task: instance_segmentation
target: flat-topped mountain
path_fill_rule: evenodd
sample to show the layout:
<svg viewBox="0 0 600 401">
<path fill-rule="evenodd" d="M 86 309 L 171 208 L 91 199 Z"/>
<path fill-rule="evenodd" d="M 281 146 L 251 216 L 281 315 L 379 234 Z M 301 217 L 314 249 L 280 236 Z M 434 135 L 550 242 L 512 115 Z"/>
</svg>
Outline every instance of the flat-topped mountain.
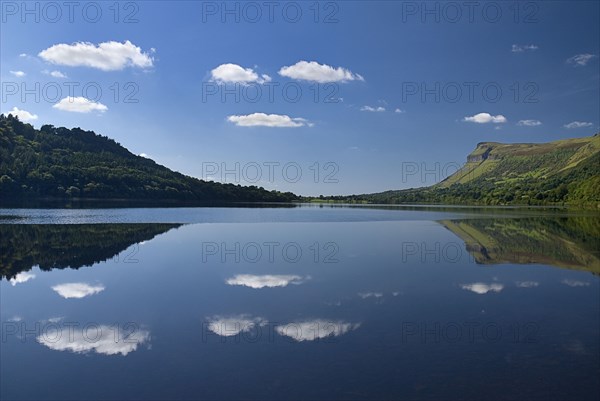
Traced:
<svg viewBox="0 0 600 401">
<path fill-rule="evenodd" d="M 589 159 L 600 151 L 600 134 L 591 137 L 577 138 L 556 141 L 548 143 L 539 143 L 505 144 L 494 142 L 484 142 L 477 144 L 476 149 L 467 156 L 467 162 L 461 170 L 442 181 L 439 185 L 443 187 L 448 187 L 456 183 L 467 183 L 481 177 L 488 180 L 503 181 L 510 179 L 524 180 L 529 177 L 545 179 L 549 177 L 574 168 L 579 164 Z"/>
<path fill-rule="evenodd" d="M 505 144 L 494 142 L 482 142 L 466 157 L 466 162 L 462 168 L 439 183 L 429 187 L 387 191 L 379 193 L 325 198 L 328 200 L 358 203 L 428 203 L 502 205 L 514 204 L 529 205 L 542 205 L 561 204 L 594 207 L 600 207 L 600 133 L 593 136 L 561 140 L 547 143 L 529 143 Z"/>
</svg>

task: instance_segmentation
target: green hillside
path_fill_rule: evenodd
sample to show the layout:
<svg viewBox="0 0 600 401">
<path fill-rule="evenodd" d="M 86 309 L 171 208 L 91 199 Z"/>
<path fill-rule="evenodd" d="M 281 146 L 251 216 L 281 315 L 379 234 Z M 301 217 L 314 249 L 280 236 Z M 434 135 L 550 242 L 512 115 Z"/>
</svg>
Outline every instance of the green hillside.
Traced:
<svg viewBox="0 0 600 401">
<path fill-rule="evenodd" d="M 600 151 L 600 134 L 592 137 L 568 139 L 549 143 L 535 144 L 504 144 L 492 142 L 479 143 L 474 151 L 467 156 L 467 161 L 461 170 L 442 181 L 438 186 L 443 187 L 448 187 L 456 183 L 466 184 L 479 178 L 491 179 L 498 183 L 509 181 L 524 181 L 529 178 L 540 179 L 545 179 L 557 173 L 571 169 Z"/>
<path fill-rule="evenodd" d="M 600 207 L 600 133 L 595 136 L 562 140 L 548 143 L 534 144 L 504 144 L 493 142 L 479 143 L 474 151 L 470 153 L 464 166 L 454 174 L 437 184 L 430 187 L 382 192 L 382 193 L 326 198 L 335 201 L 374 203 L 432 203 L 498 205 L 544 205 L 561 204 L 583 206 Z"/>
<path fill-rule="evenodd" d="M 70 129 L 44 125 L 38 130 L 10 115 L 0 115 L 0 203 L 29 202 L 38 199 L 103 199 L 122 199 L 135 201 L 197 203 L 217 201 L 252 202 L 284 202 L 296 199 L 294 194 L 267 190 L 254 186 L 245 187 L 232 184 L 224 184 L 201 180 L 175 172 L 148 159 L 133 154 L 113 140 L 78 128 Z"/>
</svg>

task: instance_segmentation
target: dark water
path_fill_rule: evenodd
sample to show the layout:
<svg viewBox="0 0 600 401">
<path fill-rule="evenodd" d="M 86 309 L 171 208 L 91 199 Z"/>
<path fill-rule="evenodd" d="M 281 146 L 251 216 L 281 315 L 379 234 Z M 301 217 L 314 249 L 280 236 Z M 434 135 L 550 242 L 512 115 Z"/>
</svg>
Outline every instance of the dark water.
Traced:
<svg viewBox="0 0 600 401">
<path fill-rule="evenodd" d="M 0 210 L 1 274 L 0 290 L 2 331 L 0 366 L 1 399 L 597 399 L 600 395 L 600 218 L 596 215 L 552 211 L 431 208 L 378 209 L 301 207 L 291 208 L 113 209 L 97 210 Z"/>
</svg>

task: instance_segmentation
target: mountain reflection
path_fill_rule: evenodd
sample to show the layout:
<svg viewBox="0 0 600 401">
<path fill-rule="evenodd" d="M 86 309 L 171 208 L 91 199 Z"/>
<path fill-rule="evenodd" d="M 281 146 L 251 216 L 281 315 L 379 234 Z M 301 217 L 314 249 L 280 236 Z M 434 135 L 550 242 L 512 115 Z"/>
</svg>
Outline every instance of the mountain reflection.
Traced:
<svg viewBox="0 0 600 401">
<path fill-rule="evenodd" d="M 181 224 L 156 224 L 85 224 L 53 225 L 0 224 L 0 241 L 2 251 L 0 255 L 0 277 L 9 280 L 13 285 L 27 281 L 35 276 L 26 272 L 36 265 L 42 270 L 46 270 L 70 268 L 75 269 L 108 260 L 134 244 L 149 240 L 174 228 L 181 226 Z"/>
<path fill-rule="evenodd" d="M 474 257 L 476 262 L 482 264 L 514 263 L 519 264 L 544 264 L 573 269 L 589 271 L 600 275 L 600 217 L 576 217 L 546 218 L 519 218 L 448 220 L 439 222 L 462 239 L 465 243 L 467 251 Z M 535 286 L 535 283 L 523 283 L 523 287 Z"/>
</svg>

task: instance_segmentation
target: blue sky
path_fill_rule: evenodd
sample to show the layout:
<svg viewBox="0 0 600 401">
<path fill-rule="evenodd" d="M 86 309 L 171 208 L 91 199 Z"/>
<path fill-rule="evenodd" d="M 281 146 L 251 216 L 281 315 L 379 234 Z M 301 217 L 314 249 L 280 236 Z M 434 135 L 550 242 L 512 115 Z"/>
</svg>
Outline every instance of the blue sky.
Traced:
<svg viewBox="0 0 600 401">
<path fill-rule="evenodd" d="M 88 129 L 115 139 L 136 154 L 144 154 L 162 164 L 192 176 L 291 191 L 304 195 L 365 193 L 433 184 L 456 169 L 479 141 L 538 142 L 591 135 L 599 131 L 600 95 L 600 8 L 598 2 L 479 2 L 470 9 L 467 2 L 294 2 L 268 3 L 171 1 L 107 2 L 75 2 L 71 10 L 63 3 L 3 2 L 1 6 L 0 77 L 2 84 L 1 112 L 14 112 L 37 127 L 47 124 Z"/>
</svg>

